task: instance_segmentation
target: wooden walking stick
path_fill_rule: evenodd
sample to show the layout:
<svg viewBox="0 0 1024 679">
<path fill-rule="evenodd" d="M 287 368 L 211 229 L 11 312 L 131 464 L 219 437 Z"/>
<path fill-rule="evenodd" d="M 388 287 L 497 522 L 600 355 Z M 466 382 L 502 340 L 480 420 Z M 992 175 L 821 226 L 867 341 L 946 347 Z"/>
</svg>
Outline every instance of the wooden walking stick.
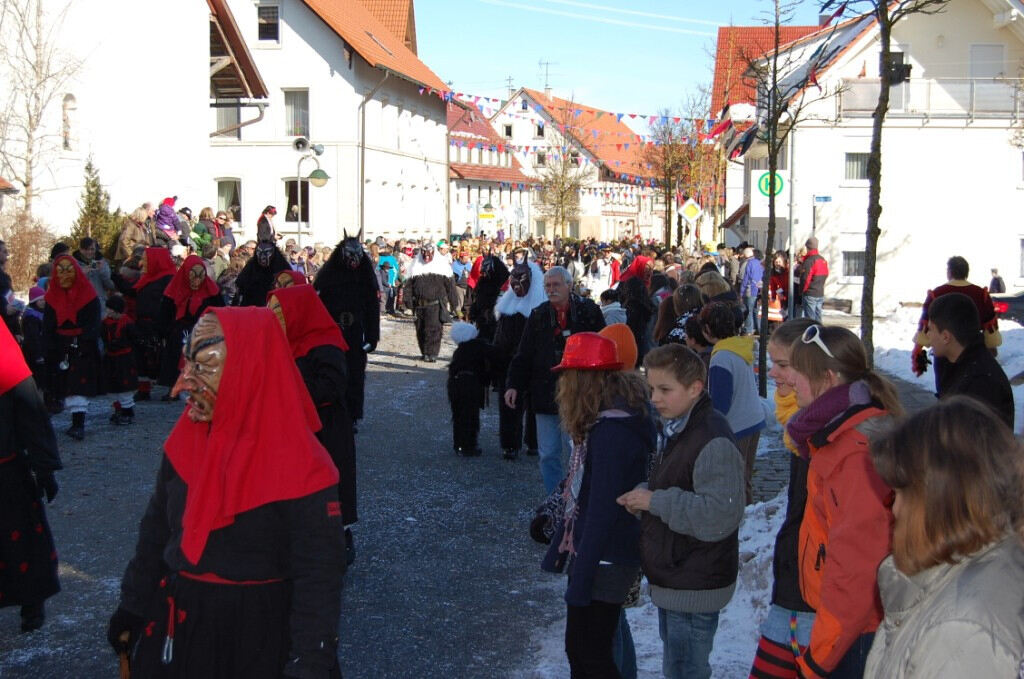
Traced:
<svg viewBox="0 0 1024 679">
<path fill-rule="evenodd" d="M 120 679 L 131 679 L 130 659 L 127 650 L 123 650 L 118 653 L 119 659 L 119 663 Z M 131 638 L 131 631 L 125 631 L 119 636 L 119 640 L 123 642 L 126 648 Z"/>
</svg>

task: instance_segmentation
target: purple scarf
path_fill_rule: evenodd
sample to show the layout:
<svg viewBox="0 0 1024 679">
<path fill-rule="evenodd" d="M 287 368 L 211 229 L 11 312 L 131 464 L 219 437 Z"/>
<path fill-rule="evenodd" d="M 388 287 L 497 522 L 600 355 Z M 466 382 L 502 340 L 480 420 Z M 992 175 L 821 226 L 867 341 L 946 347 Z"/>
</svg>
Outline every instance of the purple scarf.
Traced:
<svg viewBox="0 0 1024 679">
<path fill-rule="evenodd" d="M 810 457 L 809 439 L 853 406 L 871 403 L 870 389 L 864 381 L 860 380 L 851 383 L 838 385 L 825 392 L 808 406 L 802 409 L 792 417 L 786 427 L 788 433 L 797 447 L 799 454 L 806 459 Z"/>
</svg>

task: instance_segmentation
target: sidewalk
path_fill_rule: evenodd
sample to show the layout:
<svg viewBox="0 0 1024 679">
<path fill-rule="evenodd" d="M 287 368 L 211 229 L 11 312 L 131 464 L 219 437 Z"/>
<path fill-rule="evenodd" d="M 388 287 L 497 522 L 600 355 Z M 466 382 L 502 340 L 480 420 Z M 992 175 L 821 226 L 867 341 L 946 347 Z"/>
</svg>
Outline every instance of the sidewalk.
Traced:
<svg viewBox="0 0 1024 679">
<path fill-rule="evenodd" d="M 753 479 L 753 491 L 755 503 L 773 499 L 789 481 L 789 452 L 782 443 L 780 433 L 768 432 L 762 436 L 760 456 L 755 460 Z M 908 414 L 917 412 L 935 403 L 936 399 L 934 394 L 919 386 L 887 373 L 883 373 L 894 385 L 898 391 L 900 400 Z"/>
</svg>

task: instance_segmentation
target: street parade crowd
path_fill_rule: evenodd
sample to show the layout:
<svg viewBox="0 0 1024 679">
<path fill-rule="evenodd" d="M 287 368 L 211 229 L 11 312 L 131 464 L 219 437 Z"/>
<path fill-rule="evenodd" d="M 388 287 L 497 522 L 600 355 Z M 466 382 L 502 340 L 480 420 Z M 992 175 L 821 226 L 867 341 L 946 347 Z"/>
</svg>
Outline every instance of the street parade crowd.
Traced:
<svg viewBox="0 0 1024 679">
<path fill-rule="evenodd" d="M 1018 676 L 1024 651 L 1024 471 L 1009 382 L 993 355 L 1000 338 L 988 291 L 969 283 L 966 260 L 950 258 L 947 283 L 928 293 L 913 354 L 916 371 L 934 367 L 938 402 L 907 417 L 891 382 L 871 368 L 864 345 L 853 332 L 821 322 L 828 265 L 812 236 L 792 265 L 781 252 L 769 264 L 753 246 L 703 245 L 695 252 L 632 238 L 613 243 L 461 233 L 444 240 L 365 241 L 348 235 L 334 247 L 303 247 L 277 232 L 273 205 L 261 212 L 253 241 L 237 242 L 229 213 L 204 208 L 196 218 L 167 197 L 156 210 L 145 204 L 128 216 L 117 243 L 56 243 L 21 308 L 4 273 L 0 339 L 0 606 L 20 606 L 22 632 L 44 625 L 44 601 L 58 592 L 57 555 L 43 506 L 57 495 L 61 463 L 50 415 L 68 410 L 70 438 L 84 439 L 89 401 L 109 401 L 111 423 L 130 427 L 138 400 L 185 401 L 185 408 L 163 446 L 163 457 L 106 637 L 134 677 L 340 677 L 337 654 L 342 577 L 356 557 L 352 526 L 358 522 L 355 433 L 364 414 L 367 358 L 380 341 L 381 317 L 412 315 L 422 362 L 437 362 L 446 324 L 456 348 L 447 367 L 453 450 L 460 456 L 481 456 L 480 413 L 496 394 L 501 457 L 536 456 L 545 495 L 527 532 L 546 547 L 541 568 L 567 574 L 565 648 L 571 677 L 637 677 L 635 651 L 624 609 L 636 601 L 644 578 L 658 615 L 665 678 L 711 677 L 710 657 L 721 611 L 734 595 L 740 563 L 738 529 L 753 496 L 751 480 L 758 443 L 771 415 L 757 392 L 754 359 L 758 341 L 766 342 L 774 382 L 774 418 L 784 425 L 790 470 L 785 516 L 774 547 L 772 595 L 750 677 L 909 677 Z M 765 266 L 771 266 L 769 303 L 761 323 L 759 304 Z M 0 270 L 9 254 L 0 243 Z"/>
</svg>

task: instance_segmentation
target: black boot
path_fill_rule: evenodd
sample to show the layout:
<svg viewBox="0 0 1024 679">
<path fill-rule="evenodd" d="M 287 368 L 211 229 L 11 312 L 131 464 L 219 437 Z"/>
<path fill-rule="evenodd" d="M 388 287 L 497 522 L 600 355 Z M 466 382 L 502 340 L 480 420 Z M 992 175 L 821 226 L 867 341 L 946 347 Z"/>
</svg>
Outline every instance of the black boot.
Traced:
<svg viewBox="0 0 1024 679">
<path fill-rule="evenodd" d="M 503 458 L 507 460 L 515 460 L 518 458 L 519 450 L 514 448 L 506 448 L 503 452 Z"/>
<path fill-rule="evenodd" d="M 133 423 L 134 415 L 134 408 L 122 408 L 117 414 L 117 420 L 114 424 L 121 425 L 129 425 Z"/>
<path fill-rule="evenodd" d="M 344 532 L 345 542 L 345 557 L 347 566 L 351 566 L 354 561 L 356 553 L 354 546 L 354 539 L 350 528 L 346 528 Z"/>
<path fill-rule="evenodd" d="M 76 412 L 72 414 L 72 425 L 66 432 L 67 435 L 76 440 L 80 441 L 84 439 L 85 412 Z"/>
<path fill-rule="evenodd" d="M 21 606 L 21 632 L 28 632 L 40 629 L 45 620 L 45 610 L 43 601 L 38 603 L 25 605 Z"/>
</svg>

